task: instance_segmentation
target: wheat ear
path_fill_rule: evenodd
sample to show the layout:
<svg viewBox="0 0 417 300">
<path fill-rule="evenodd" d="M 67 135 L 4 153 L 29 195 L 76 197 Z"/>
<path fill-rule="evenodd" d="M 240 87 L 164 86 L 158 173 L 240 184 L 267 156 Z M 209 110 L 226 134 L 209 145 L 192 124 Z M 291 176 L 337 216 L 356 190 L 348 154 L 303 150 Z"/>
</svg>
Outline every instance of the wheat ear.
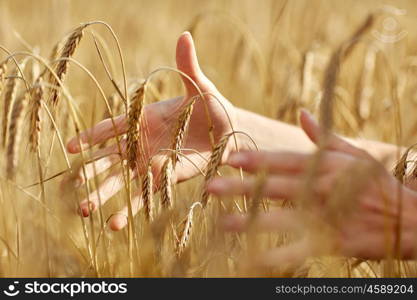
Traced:
<svg viewBox="0 0 417 300">
<path fill-rule="evenodd" d="M 14 177 L 17 164 L 18 160 L 18 154 L 21 137 L 22 131 L 23 126 L 22 125 L 24 113 L 23 113 L 28 101 L 29 96 L 30 98 L 30 93 L 26 92 L 23 97 L 18 98 L 14 103 L 13 106 L 10 120 L 10 124 L 8 130 L 10 136 L 7 147 L 7 168 L 6 173 L 8 178 L 11 179 Z"/>
<path fill-rule="evenodd" d="M 144 106 L 144 100 L 146 85 L 146 81 L 140 86 L 138 87 L 132 96 L 129 108 L 128 117 L 127 147 L 127 158 L 129 167 L 133 170 L 135 170 L 137 166 L 139 144 L 142 144 L 141 139 L 141 125 Z"/>
<path fill-rule="evenodd" d="M 177 125 L 173 133 L 173 138 L 172 143 L 170 148 L 174 150 L 172 153 L 172 159 L 174 168 L 176 164 L 180 159 L 179 153 L 182 148 L 187 130 L 189 125 L 193 109 L 193 106 L 195 102 L 195 99 L 192 99 L 184 108 L 178 118 Z"/>
<path fill-rule="evenodd" d="M 72 57 L 83 36 L 84 29 L 89 25 L 87 24 L 83 24 L 76 28 L 69 36 L 66 40 L 64 44 L 63 48 L 61 52 L 60 59 L 55 69 L 55 73 L 62 83 L 64 78 L 67 73 L 69 62 L 68 58 Z M 54 76 L 51 83 L 56 88 L 52 90 L 51 97 L 51 104 L 56 105 L 59 100 L 60 93 L 60 89 L 57 87 L 60 87 L 59 83 Z M 54 53 L 51 55 L 57 55 L 59 48 L 58 43 Z"/>
<path fill-rule="evenodd" d="M 43 81 L 42 77 L 38 77 L 32 89 L 32 93 L 30 99 L 29 112 L 30 116 L 29 133 L 29 141 L 32 151 L 35 152 L 37 151 L 40 143 L 41 125 L 41 116 L 40 118 L 41 110 L 41 103 L 44 93 Z"/>
<path fill-rule="evenodd" d="M 142 194 L 145 217 L 145 218 L 147 222 L 152 222 L 153 220 L 154 203 L 153 202 L 153 178 L 152 167 L 151 163 L 149 163 L 147 172 L 143 178 L 142 181 Z"/>
<path fill-rule="evenodd" d="M 16 77 L 19 75 L 19 71 L 16 67 L 13 72 L 13 77 L 8 79 L 5 88 L 4 101 L 4 105 L 2 125 L 2 137 L 3 147 L 6 145 L 7 141 L 7 130 L 9 125 L 10 111 L 11 108 L 16 98 L 18 89 L 18 80 L 20 80 Z"/>
<path fill-rule="evenodd" d="M 209 194 L 206 188 L 207 184 L 216 174 L 221 163 L 222 157 L 227 145 L 229 138 L 232 134 L 228 134 L 224 136 L 223 136 L 213 150 L 211 157 L 207 166 L 206 176 L 205 178 L 204 185 L 201 197 L 201 203 L 204 208 L 208 204 L 209 198 Z"/>
<path fill-rule="evenodd" d="M 166 209 L 170 209 L 173 205 L 172 192 L 172 183 L 173 165 L 171 157 L 168 157 L 164 163 L 163 167 L 162 168 L 160 184 L 161 198 L 161 202 L 162 206 Z"/>
<path fill-rule="evenodd" d="M 181 256 L 181 255 L 184 251 L 188 245 L 192 233 L 193 221 L 193 211 L 196 206 L 198 205 L 202 206 L 200 202 L 196 202 L 192 204 L 186 217 L 181 223 L 180 226 L 180 234 L 178 238 L 177 237 L 176 248 L 176 252 L 177 256 Z"/>
<path fill-rule="evenodd" d="M 404 183 L 404 179 L 407 172 L 407 168 L 408 158 L 410 152 L 416 145 L 414 144 L 409 147 L 408 147 L 399 160 L 396 164 L 394 168 L 393 173 L 394 177 L 398 179 L 401 183 Z"/>
</svg>

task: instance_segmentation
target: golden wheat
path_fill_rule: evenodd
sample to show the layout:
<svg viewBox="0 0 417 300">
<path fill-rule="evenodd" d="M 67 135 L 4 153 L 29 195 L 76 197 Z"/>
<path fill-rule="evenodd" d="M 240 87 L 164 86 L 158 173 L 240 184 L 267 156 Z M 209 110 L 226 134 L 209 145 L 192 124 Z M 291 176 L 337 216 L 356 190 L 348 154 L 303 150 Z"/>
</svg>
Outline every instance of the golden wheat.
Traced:
<svg viewBox="0 0 417 300">
<path fill-rule="evenodd" d="M 22 123 L 23 123 L 24 111 L 26 107 L 30 97 L 30 93 L 26 91 L 23 96 L 17 98 L 13 105 L 13 106 L 10 118 L 10 123 L 8 129 L 9 136 L 7 148 L 7 168 L 6 173 L 8 178 L 12 179 L 15 175 L 18 162 L 18 154 L 21 138 L 23 128 Z"/>
<path fill-rule="evenodd" d="M 200 202 L 196 202 L 191 205 L 191 206 L 185 219 L 180 223 L 179 230 L 180 234 L 177 236 L 176 245 L 176 252 L 177 256 L 181 256 L 181 255 L 184 251 L 188 245 L 192 233 L 193 217 L 193 211 L 196 206 L 198 205 L 202 206 Z"/>
<path fill-rule="evenodd" d="M 55 69 L 55 72 L 60 81 L 63 82 L 64 78 L 67 73 L 69 62 L 67 59 L 72 57 L 83 36 L 84 29 L 89 25 L 87 24 L 83 24 L 76 28 L 69 36 L 63 45 L 62 51 L 60 53 L 60 58 Z M 52 91 L 50 100 L 53 105 L 55 105 L 58 103 L 60 92 L 60 85 L 56 78 L 52 77 L 51 85 L 55 87 Z M 52 52 L 52 56 L 58 55 L 59 43 L 58 43 L 55 50 Z"/>
<path fill-rule="evenodd" d="M 41 108 L 44 95 L 43 78 L 39 76 L 32 89 L 32 93 L 30 98 L 29 111 L 30 115 L 29 132 L 29 143 L 31 147 L 32 151 L 36 152 L 38 148 L 40 143 L 41 129 Z"/>
<path fill-rule="evenodd" d="M 189 124 L 193 110 L 193 106 L 195 102 L 195 99 L 191 99 L 185 106 L 180 114 L 178 118 L 177 125 L 173 133 L 173 138 L 171 146 L 171 149 L 175 151 L 172 152 L 172 157 L 173 167 L 175 168 L 176 163 L 180 160 L 179 152 L 180 152 L 182 147 Z"/>
<path fill-rule="evenodd" d="M 212 153 L 208 164 L 206 168 L 206 174 L 205 178 L 204 185 L 201 196 L 201 203 L 204 208 L 207 205 L 209 200 L 209 194 L 206 188 L 208 182 L 213 179 L 217 172 L 222 160 L 224 152 L 227 146 L 228 141 L 231 134 L 223 136 L 214 148 Z"/>
<path fill-rule="evenodd" d="M 161 172 L 160 188 L 161 198 L 161 203 L 163 208 L 168 209 L 172 208 L 173 204 L 172 191 L 172 185 L 173 167 L 173 163 L 171 157 L 167 157 L 163 165 Z"/>
<path fill-rule="evenodd" d="M 143 84 L 139 86 L 132 96 L 129 108 L 128 117 L 127 145 L 127 159 L 129 167 L 133 170 L 136 170 L 138 161 L 138 152 L 140 148 L 140 145 L 144 145 L 141 139 L 141 127 L 144 104 L 145 91 L 146 87 L 146 81 Z"/>
<path fill-rule="evenodd" d="M 154 215 L 153 184 L 153 178 L 152 167 L 151 163 L 149 163 L 147 172 L 146 173 L 142 180 L 142 190 L 143 206 L 144 210 L 145 218 L 147 222 L 152 222 L 153 220 Z"/>
<path fill-rule="evenodd" d="M 17 78 L 19 74 L 19 70 L 16 66 L 13 71 L 13 77 L 8 79 L 7 83 L 5 87 L 4 98 L 3 116 L 2 125 L 2 138 L 3 146 L 4 148 L 7 142 L 7 139 L 10 114 L 10 110 L 16 98 L 18 91 L 18 83 L 19 79 Z"/>
</svg>

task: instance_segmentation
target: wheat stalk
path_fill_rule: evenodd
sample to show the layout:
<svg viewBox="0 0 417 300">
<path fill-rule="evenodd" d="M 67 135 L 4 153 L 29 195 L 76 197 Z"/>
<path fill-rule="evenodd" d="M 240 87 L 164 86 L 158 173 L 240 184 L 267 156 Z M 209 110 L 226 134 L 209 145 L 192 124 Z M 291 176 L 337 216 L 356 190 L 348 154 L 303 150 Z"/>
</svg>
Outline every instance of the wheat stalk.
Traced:
<svg viewBox="0 0 417 300">
<path fill-rule="evenodd" d="M 132 97 L 129 108 L 128 117 L 127 145 L 127 156 L 128 166 L 133 170 L 137 169 L 138 153 L 139 147 L 139 143 L 142 144 L 140 137 L 141 137 L 141 125 L 144 106 L 144 100 L 146 85 L 145 81 L 141 86 L 139 86 L 133 94 Z"/>
<path fill-rule="evenodd" d="M 184 251 L 188 245 L 192 232 L 193 222 L 193 211 L 196 206 L 198 205 L 202 206 L 200 202 L 196 202 L 192 204 L 186 217 L 180 224 L 180 234 L 178 239 L 177 237 L 176 246 L 176 252 L 177 256 L 181 256 L 181 255 Z"/>
<path fill-rule="evenodd" d="M 89 25 L 87 24 L 82 24 L 73 31 L 66 40 L 64 44 L 63 48 L 61 52 L 60 59 L 55 69 L 55 73 L 62 83 L 64 78 L 67 73 L 69 62 L 68 58 L 72 57 L 83 36 L 84 29 Z M 60 88 L 59 90 L 60 85 L 58 81 L 53 76 L 51 84 L 57 88 L 52 90 L 51 97 L 51 104 L 56 105 L 59 99 L 60 93 Z M 59 48 L 59 43 L 58 43 L 55 50 L 53 51 L 52 55 L 57 55 Z"/>
<path fill-rule="evenodd" d="M 154 208 L 153 197 L 153 178 L 152 167 L 151 163 L 149 163 L 147 172 L 144 177 L 143 175 L 142 186 L 142 192 L 143 204 L 146 222 L 152 222 L 153 220 L 153 212 Z"/>
<path fill-rule="evenodd" d="M 208 204 L 209 198 L 209 194 L 206 188 L 206 187 L 208 183 L 216 174 L 221 163 L 222 157 L 227 145 L 229 138 L 232 134 L 228 134 L 224 136 L 223 136 L 213 150 L 211 157 L 207 166 L 206 177 L 205 176 L 204 186 L 201 197 L 201 203 L 204 208 Z"/>
<path fill-rule="evenodd" d="M 173 205 L 172 192 L 172 183 L 173 167 L 172 158 L 168 156 L 162 168 L 160 184 L 161 198 L 161 202 L 162 206 L 166 209 L 170 209 Z"/>
</svg>

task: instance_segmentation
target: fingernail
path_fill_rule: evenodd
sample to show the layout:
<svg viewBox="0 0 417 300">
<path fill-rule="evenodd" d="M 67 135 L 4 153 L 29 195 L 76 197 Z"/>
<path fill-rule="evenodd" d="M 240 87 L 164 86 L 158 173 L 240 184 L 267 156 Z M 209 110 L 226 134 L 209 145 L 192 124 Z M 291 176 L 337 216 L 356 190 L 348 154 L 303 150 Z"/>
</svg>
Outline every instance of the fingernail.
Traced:
<svg viewBox="0 0 417 300">
<path fill-rule="evenodd" d="M 82 214 L 83 217 L 87 217 L 91 214 L 90 213 L 94 212 L 96 207 L 94 202 L 89 202 L 87 206 L 85 202 L 83 203 L 81 203 L 79 209 L 79 213 Z"/>
<path fill-rule="evenodd" d="M 301 107 L 300 112 L 304 114 L 308 117 L 311 118 L 312 117 L 310 112 L 304 108 L 302 108 Z"/>
<path fill-rule="evenodd" d="M 247 158 L 245 154 L 238 152 L 236 152 L 231 154 L 228 160 L 228 164 L 235 167 L 240 166 L 246 163 L 247 162 Z"/>
<path fill-rule="evenodd" d="M 117 214 L 116 214 L 111 217 L 109 225 L 110 229 L 114 231 L 118 231 L 125 227 L 127 225 L 128 221 L 127 217 L 123 215 Z"/>
<path fill-rule="evenodd" d="M 78 143 L 77 141 L 77 144 L 75 146 L 76 150 L 79 151 L 87 149 L 89 144 L 85 142 Z"/>
<path fill-rule="evenodd" d="M 76 178 L 73 182 L 73 184 L 74 188 L 78 189 L 83 184 L 83 180 L 80 178 Z"/>
<path fill-rule="evenodd" d="M 303 108 L 301 110 L 302 114 L 303 112 L 306 116 L 306 117 L 315 122 L 316 122 L 316 120 L 314 116 L 313 117 L 312 113 L 307 110 Z"/>
<path fill-rule="evenodd" d="M 88 207 L 84 206 L 79 205 L 81 206 L 78 209 L 78 214 L 84 217 L 88 217 L 89 215 Z"/>
</svg>

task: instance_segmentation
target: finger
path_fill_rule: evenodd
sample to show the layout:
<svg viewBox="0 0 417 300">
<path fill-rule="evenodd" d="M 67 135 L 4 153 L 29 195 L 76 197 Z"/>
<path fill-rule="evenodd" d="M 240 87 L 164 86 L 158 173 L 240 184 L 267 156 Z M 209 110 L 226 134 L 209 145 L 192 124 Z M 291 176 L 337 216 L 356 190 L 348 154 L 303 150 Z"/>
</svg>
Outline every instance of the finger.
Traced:
<svg viewBox="0 0 417 300">
<path fill-rule="evenodd" d="M 247 230 L 249 226 L 254 226 L 257 230 L 266 231 L 289 231 L 295 230 L 300 228 L 300 224 L 296 212 L 285 209 L 278 209 L 274 211 L 258 215 L 251 224 L 250 216 L 246 215 L 233 215 L 225 216 L 222 223 L 224 229 L 228 231 L 237 232 L 241 232 Z"/>
<path fill-rule="evenodd" d="M 393 246 L 394 236 L 389 233 L 387 234 L 380 230 L 376 231 L 364 230 L 364 228 L 361 228 L 360 234 L 356 234 L 354 237 L 350 236 L 351 237 L 344 236 L 340 241 L 339 247 L 343 255 L 351 257 L 359 257 L 365 259 L 382 259 L 387 257 L 389 251 L 393 249 L 392 244 Z"/>
<path fill-rule="evenodd" d="M 181 71 L 188 75 L 199 87 L 202 92 L 208 92 L 214 88 L 210 81 L 205 76 L 202 72 L 199 65 L 194 44 L 191 34 L 188 32 L 184 32 L 179 38 L 177 43 L 176 54 L 176 58 L 177 68 Z M 192 96 L 198 93 L 194 85 L 186 77 L 182 77 L 188 96 Z"/>
<path fill-rule="evenodd" d="M 252 196 L 255 192 L 257 183 L 255 178 L 247 178 L 243 179 L 237 178 L 215 178 L 208 184 L 207 189 L 212 194 L 219 196 L 228 196 L 243 195 Z M 292 198 L 299 189 L 300 188 L 301 180 L 295 177 L 283 176 L 270 176 L 264 184 L 262 191 L 262 196 L 274 198 Z"/>
<path fill-rule="evenodd" d="M 371 158 L 371 156 L 365 151 L 351 144 L 337 135 L 330 133 L 327 142 L 326 149 L 344 152 L 358 157 L 367 158 Z M 318 144 L 323 133 L 318 123 L 312 115 L 306 110 L 302 108 L 300 116 L 300 122 L 302 128 L 313 143 Z"/>
<path fill-rule="evenodd" d="M 295 197 L 303 187 L 304 182 L 303 182 L 302 177 L 278 175 L 270 176 L 266 179 L 261 192 L 264 197 L 279 199 L 291 199 Z M 219 177 L 212 180 L 207 186 L 207 190 L 211 193 L 218 196 L 231 196 L 240 195 L 253 196 L 257 189 L 257 182 L 256 178 L 245 178 L 245 179 L 229 177 Z M 329 174 L 316 178 L 312 186 L 312 192 L 318 196 L 326 196 L 331 191 L 335 176 L 334 174 Z"/>
<path fill-rule="evenodd" d="M 65 183 L 72 182 L 75 188 L 78 188 L 82 185 L 88 180 L 106 171 L 115 164 L 119 162 L 121 158 L 118 149 L 118 145 L 113 145 L 96 151 L 92 156 L 89 163 L 85 164 L 83 169 L 81 165 L 74 175 L 70 174 L 68 176 L 65 180 Z M 122 145 L 122 153 L 124 153 L 125 147 L 124 142 Z"/>
<path fill-rule="evenodd" d="M 81 146 L 77 137 L 72 138 L 67 144 L 67 150 L 71 153 L 77 153 L 81 151 L 81 148 L 84 150 L 89 148 L 95 145 L 103 142 L 108 139 L 124 133 L 127 129 L 127 125 L 126 120 L 124 115 L 122 115 L 114 118 L 114 125 L 110 118 L 102 121 L 97 124 L 93 127 L 81 133 L 79 137 L 80 138 Z"/>
<path fill-rule="evenodd" d="M 108 221 L 108 224 L 111 230 L 116 231 L 118 231 L 122 229 L 127 225 L 128 221 L 128 210 L 129 212 L 127 205 L 120 210 L 111 216 Z M 132 199 L 132 215 L 135 216 L 140 210 L 143 206 L 143 200 L 141 196 L 141 193 L 138 192 Z"/>
<path fill-rule="evenodd" d="M 90 212 L 92 213 L 96 211 L 101 203 L 103 205 L 111 198 L 119 192 L 124 186 L 124 181 L 122 172 L 119 169 L 108 176 L 102 184 L 94 191 L 90 193 L 88 197 L 79 204 L 81 214 L 85 217 L 89 216 Z"/>
<path fill-rule="evenodd" d="M 246 171 L 251 172 L 256 172 L 261 170 L 265 170 L 269 173 L 280 173 L 284 172 L 289 173 L 298 173 L 304 171 L 312 155 L 293 152 L 278 152 L 256 151 L 243 151 L 241 152 L 233 152 L 229 157 L 227 163 L 229 165 L 236 168 L 241 168 Z"/>
<path fill-rule="evenodd" d="M 236 168 L 241 168 L 246 171 L 254 173 L 260 171 L 266 171 L 272 174 L 297 174 L 302 173 L 309 167 L 309 163 L 312 159 L 312 155 L 308 154 L 293 152 L 287 152 L 281 151 L 277 152 L 257 151 L 243 151 L 231 153 L 226 164 Z M 336 169 L 337 168 L 339 170 L 347 166 L 352 162 L 353 158 L 349 155 L 338 152 L 330 151 L 326 151 L 321 158 L 318 172 L 321 173 Z"/>
</svg>

